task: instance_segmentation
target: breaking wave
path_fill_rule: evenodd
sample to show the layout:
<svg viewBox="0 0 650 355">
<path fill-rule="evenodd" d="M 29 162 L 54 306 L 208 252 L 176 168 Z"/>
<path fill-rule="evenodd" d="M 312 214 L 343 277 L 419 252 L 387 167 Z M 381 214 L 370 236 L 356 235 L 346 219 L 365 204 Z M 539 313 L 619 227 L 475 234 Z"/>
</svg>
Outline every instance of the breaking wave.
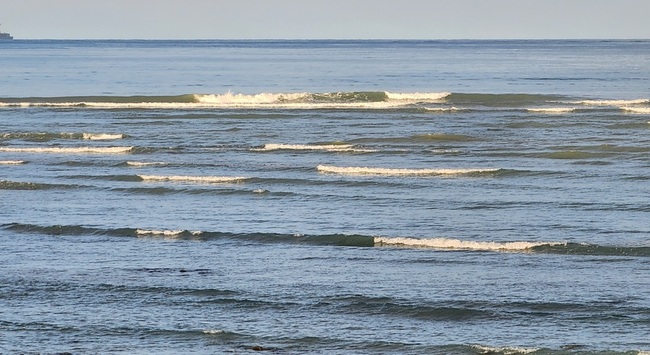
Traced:
<svg viewBox="0 0 650 355">
<path fill-rule="evenodd" d="M 379 246 L 400 246 L 426 248 L 443 249 L 457 249 L 487 251 L 529 251 L 533 248 L 545 245 L 553 246 L 558 245 L 566 245 L 566 243 L 545 243 L 525 242 L 521 241 L 515 242 L 493 242 L 471 241 L 466 241 L 455 239 L 441 238 L 427 239 L 405 238 L 397 238 L 375 237 L 375 244 Z"/>
<path fill-rule="evenodd" d="M 231 183 L 240 182 L 249 178 L 243 177 L 213 176 L 188 176 L 166 175 L 138 175 L 139 178 L 144 181 L 169 182 L 201 183 Z"/>
<path fill-rule="evenodd" d="M 342 152 L 359 152 L 363 153 L 368 152 L 376 152 L 376 150 L 366 149 L 360 148 L 350 144 L 316 144 L 312 145 L 290 144 L 273 144 L 266 144 L 259 148 L 253 148 L 250 150 L 257 151 L 267 151 L 286 150 L 309 151 L 319 151 Z"/>
<path fill-rule="evenodd" d="M 227 92 L 223 94 L 188 94 L 172 96 L 91 96 L 57 97 L 5 98 L 0 100 L 0 107 L 70 107 L 106 109 L 139 108 L 145 109 L 164 108 L 170 109 L 177 108 L 279 108 L 293 109 L 330 108 L 361 108 L 365 109 L 397 107 L 416 103 L 439 102 L 449 95 L 449 92 L 413 93 L 397 93 L 382 91 L 376 92 L 343 92 L 321 93 L 268 93 L 248 94 Z"/>
<path fill-rule="evenodd" d="M 502 169 L 494 168 L 462 169 L 416 169 L 394 168 L 353 167 L 345 167 L 322 165 L 318 165 L 316 169 L 321 172 L 345 175 L 367 175 L 400 176 L 417 176 L 456 175 L 465 175 L 485 173 L 491 173 L 500 171 Z"/>
<path fill-rule="evenodd" d="M 102 133 L 98 134 L 88 133 L 83 133 L 82 135 L 83 139 L 88 140 L 117 140 L 125 138 L 125 135 L 121 134 L 106 134 Z"/>
<path fill-rule="evenodd" d="M 163 166 L 168 164 L 164 162 L 147 162 L 131 161 L 127 161 L 126 164 L 127 166 L 136 167 L 156 166 Z"/>
<path fill-rule="evenodd" d="M 38 142 L 43 142 L 60 139 L 63 140 L 117 140 L 126 138 L 126 135 L 122 134 L 100 133 L 69 133 L 47 132 L 16 132 L 12 133 L 6 133 L 0 134 L 0 139 L 4 139 L 11 140 L 15 139 Z"/>
<path fill-rule="evenodd" d="M 311 93 L 307 92 L 272 93 L 260 93 L 250 94 L 229 92 L 216 94 L 201 93 L 165 96 L 88 96 L 0 98 L 0 108 L 26 108 L 33 107 L 119 109 L 205 109 L 214 108 L 235 109 L 240 108 L 259 109 L 386 109 L 415 108 L 426 112 L 443 113 L 476 109 L 523 109 L 529 112 L 553 114 L 571 113 L 577 109 L 566 105 L 597 108 L 614 108 L 636 113 L 647 113 L 649 99 L 582 99 L 559 95 L 533 94 L 516 93 L 512 94 L 494 93 L 453 93 L 444 91 L 432 92 L 351 91 L 343 92 Z M 120 139 L 119 135 L 98 135 L 86 139 Z"/>
<path fill-rule="evenodd" d="M 650 257 L 650 246 L 633 246 L 601 245 L 585 243 L 563 242 L 499 241 L 464 240 L 451 238 L 433 238 L 387 237 L 352 234 L 328 234 L 314 235 L 271 233 L 239 233 L 156 228 L 126 228 L 106 229 L 76 225 L 62 225 L 42 226 L 30 224 L 14 223 L 0 225 L 0 228 L 17 233 L 33 233 L 58 236 L 60 235 L 77 236 L 103 235 L 117 237 L 157 237 L 182 240 L 186 239 L 204 241 L 223 239 L 238 240 L 249 242 L 333 246 L 363 247 L 415 248 L 448 251 L 462 251 L 527 253 L 571 255 L 627 257 Z"/>
<path fill-rule="evenodd" d="M 38 153 L 83 154 L 122 154 L 131 152 L 134 147 L 130 146 L 128 147 L 0 147 L 0 152 L 17 153 Z"/>
<path fill-rule="evenodd" d="M 640 114 L 650 114 L 650 107 L 635 107 L 625 106 L 620 108 L 626 112 Z"/>
<path fill-rule="evenodd" d="M 530 112 L 536 113 L 553 114 L 558 114 L 571 113 L 575 111 L 576 111 L 576 109 L 572 107 L 556 107 L 552 108 L 528 108 L 527 111 Z"/>
</svg>

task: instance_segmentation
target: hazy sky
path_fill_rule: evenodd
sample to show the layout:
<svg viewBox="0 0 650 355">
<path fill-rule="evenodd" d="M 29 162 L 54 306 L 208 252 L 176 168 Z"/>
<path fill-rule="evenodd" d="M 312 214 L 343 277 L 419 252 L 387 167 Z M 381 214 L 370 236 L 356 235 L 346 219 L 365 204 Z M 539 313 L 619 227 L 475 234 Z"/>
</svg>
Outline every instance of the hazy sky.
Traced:
<svg viewBox="0 0 650 355">
<path fill-rule="evenodd" d="M 0 30 L 11 33 L 17 38 L 110 38 L 175 39 L 267 39 L 288 38 L 400 39 L 567 38 L 650 38 L 650 0 L 101 0 L 0 0 Z"/>
</svg>

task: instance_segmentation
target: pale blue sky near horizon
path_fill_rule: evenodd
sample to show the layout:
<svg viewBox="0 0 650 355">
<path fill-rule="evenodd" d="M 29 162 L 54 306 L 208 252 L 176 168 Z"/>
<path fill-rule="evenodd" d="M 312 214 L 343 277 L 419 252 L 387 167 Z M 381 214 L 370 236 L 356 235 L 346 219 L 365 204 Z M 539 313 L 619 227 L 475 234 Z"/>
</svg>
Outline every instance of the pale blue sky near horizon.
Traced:
<svg viewBox="0 0 650 355">
<path fill-rule="evenodd" d="M 0 0 L 0 31 L 12 33 L 17 39 L 650 39 L 650 0 L 343 0 L 182 0 L 117 0 L 103 1 L 77 0 Z"/>
</svg>

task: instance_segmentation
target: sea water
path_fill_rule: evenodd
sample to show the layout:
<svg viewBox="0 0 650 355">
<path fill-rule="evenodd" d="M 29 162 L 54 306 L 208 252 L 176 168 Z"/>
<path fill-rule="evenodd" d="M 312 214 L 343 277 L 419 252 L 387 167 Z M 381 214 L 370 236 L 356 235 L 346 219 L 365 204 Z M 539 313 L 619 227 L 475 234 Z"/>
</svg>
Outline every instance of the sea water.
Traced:
<svg viewBox="0 0 650 355">
<path fill-rule="evenodd" d="M 650 344 L 650 41 L 44 41 L 0 42 L 0 353 L 250 353 L 517 354 L 647 354 Z"/>
</svg>

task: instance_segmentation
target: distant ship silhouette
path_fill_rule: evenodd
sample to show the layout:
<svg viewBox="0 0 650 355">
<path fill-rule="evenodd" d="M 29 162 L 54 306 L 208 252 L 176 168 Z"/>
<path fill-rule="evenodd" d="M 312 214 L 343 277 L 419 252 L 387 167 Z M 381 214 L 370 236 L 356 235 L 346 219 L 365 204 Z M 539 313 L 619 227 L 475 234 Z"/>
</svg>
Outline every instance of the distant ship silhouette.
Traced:
<svg viewBox="0 0 650 355">
<path fill-rule="evenodd" d="M 12 37 L 9 33 L 1 32 L 0 33 L 0 40 L 13 40 L 13 35 Z"/>
</svg>

